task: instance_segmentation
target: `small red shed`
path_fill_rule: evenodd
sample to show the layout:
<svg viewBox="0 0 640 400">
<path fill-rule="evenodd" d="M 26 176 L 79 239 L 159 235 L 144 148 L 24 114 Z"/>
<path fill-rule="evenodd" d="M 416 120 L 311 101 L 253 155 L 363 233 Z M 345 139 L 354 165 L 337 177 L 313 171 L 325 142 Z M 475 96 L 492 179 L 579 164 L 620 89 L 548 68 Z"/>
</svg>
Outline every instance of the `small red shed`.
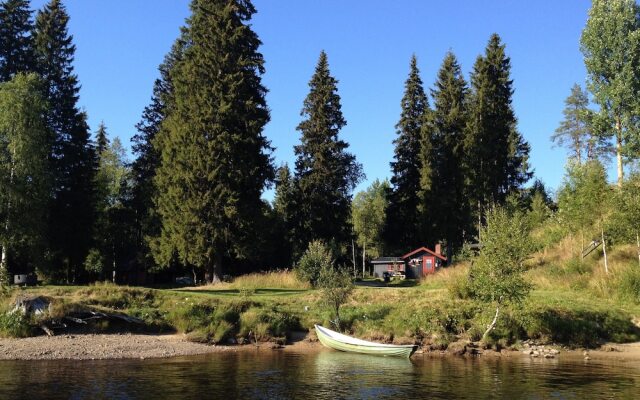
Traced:
<svg viewBox="0 0 640 400">
<path fill-rule="evenodd" d="M 406 254 L 401 257 L 405 262 L 407 266 L 407 275 L 412 275 L 411 277 L 418 279 L 422 278 L 430 274 L 435 273 L 436 269 L 442 266 L 447 260 L 441 253 L 441 246 L 437 244 L 435 251 L 425 247 L 421 247 Z"/>
<path fill-rule="evenodd" d="M 399 271 L 404 272 L 407 278 L 420 279 L 428 275 L 433 273 L 448 260 L 441 253 L 441 246 L 437 244 L 434 251 L 426 247 L 421 247 L 410 252 L 400 257 L 380 257 L 372 260 L 374 277 L 382 277 L 384 272 Z"/>
</svg>

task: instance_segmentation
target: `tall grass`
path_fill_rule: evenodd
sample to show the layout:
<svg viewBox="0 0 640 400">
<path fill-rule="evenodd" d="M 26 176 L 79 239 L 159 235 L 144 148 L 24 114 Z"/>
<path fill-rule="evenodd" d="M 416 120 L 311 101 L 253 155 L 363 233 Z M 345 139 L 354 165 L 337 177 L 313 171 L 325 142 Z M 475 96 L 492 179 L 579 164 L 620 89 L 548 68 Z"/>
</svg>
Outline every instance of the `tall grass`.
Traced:
<svg viewBox="0 0 640 400">
<path fill-rule="evenodd" d="M 235 289 L 240 290 L 247 289 L 252 290 L 269 288 L 288 289 L 310 289 L 309 283 L 301 281 L 293 271 L 287 270 L 272 271 L 255 273 L 244 275 L 234 278 L 232 282 L 219 284 L 214 287 L 217 289 Z"/>
</svg>

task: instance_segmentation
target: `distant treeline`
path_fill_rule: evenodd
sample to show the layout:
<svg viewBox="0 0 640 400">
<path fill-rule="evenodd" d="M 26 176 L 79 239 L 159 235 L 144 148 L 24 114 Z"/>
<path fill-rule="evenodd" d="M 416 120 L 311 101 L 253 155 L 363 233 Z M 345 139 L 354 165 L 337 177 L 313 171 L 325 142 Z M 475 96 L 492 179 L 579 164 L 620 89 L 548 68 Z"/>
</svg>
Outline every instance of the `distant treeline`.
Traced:
<svg viewBox="0 0 640 400">
<path fill-rule="evenodd" d="M 272 147 L 262 130 L 270 118 L 261 77 L 265 73 L 260 39 L 248 23 L 256 11 L 249 0 L 192 0 L 190 17 L 160 67 L 150 103 L 144 110 L 132 143 L 135 160 L 128 162 L 119 139 L 109 140 L 105 124 L 101 124 L 92 140 L 85 113 L 77 107 L 79 84 L 73 70 L 74 46 L 67 29 L 69 17 L 61 0 L 52 0 L 34 15 L 27 0 L 6 0 L 0 4 L 0 88 L 0 237 L 2 274 L 35 272 L 52 281 L 83 282 L 99 279 L 131 280 L 141 272 L 204 274 L 209 282 L 249 270 L 291 267 L 313 240 L 326 241 L 343 264 L 355 260 L 353 242 L 393 256 L 421 245 L 442 243 L 450 256 L 467 242 L 476 242 L 484 216 L 491 206 L 513 201 L 526 209 L 536 191 L 547 196 L 541 184 L 528 191 L 522 186 L 533 177 L 528 161 L 530 147 L 518 130 L 512 103 L 513 85 L 510 60 L 497 33 L 491 36 L 483 55 L 477 57 L 468 84 L 453 52 L 445 57 L 430 95 L 423 86 L 415 56 L 411 58 L 399 122 L 396 126 L 395 152 L 390 183 L 378 183 L 352 201 L 352 191 L 364 177 L 361 166 L 339 134 L 347 122 L 342 114 L 336 79 L 330 73 L 327 54 L 321 52 L 302 107 L 295 166 L 274 166 Z M 275 183 L 276 195 L 272 204 L 261 198 L 263 191 Z"/>
</svg>

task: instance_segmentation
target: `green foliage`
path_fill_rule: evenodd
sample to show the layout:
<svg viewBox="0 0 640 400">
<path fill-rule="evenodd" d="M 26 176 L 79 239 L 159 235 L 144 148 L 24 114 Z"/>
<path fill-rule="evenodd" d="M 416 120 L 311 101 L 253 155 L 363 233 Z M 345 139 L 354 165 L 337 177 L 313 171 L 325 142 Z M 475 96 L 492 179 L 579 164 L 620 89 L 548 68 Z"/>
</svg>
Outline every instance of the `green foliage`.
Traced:
<svg viewBox="0 0 640 400">
<path fill-rule="evenodd" d="M 462 245 L 464 232 L 468 230 L 471 219 L 468 200 L 464 197 L 466 186 L 464 164 L 464 130 L 468 119 L 467 100 L 468 89 L 459 64 L 454 54 L 448 51 L 442 64 L 432 93 L 434 104 L 429 123 L 423 126 L 423 134 L 430 143 L 430 152 L 433 184 L 429 195 L 421 206 L 424 210 L 423 215 L 428 214 L 433 227 L 423 227 L 426 243 L 431 243 L 436 240 L 446 239 L 448 253 L 451 254 Z"/>
<path fill-rule="evenodd" d="M 326 53 L 322 51 L 309 85 L 310 92 L 305 99 L 301 113 L 303 120 L 296 128 L 301 134 L 301 143 L 294 147 L 296 158 L 295 167 L 296 209 L 294 237 L 296 242 L 293 254 L 299 254 L 311 240 L 321 240 L 342 245 L 346 244 L 351 237 L 351 193 L 355 187 L 363 178 L 362 166 L 357 162 L 355 156 L 347 151 L 349 145 L 337 135 L 346 124 L 341 109 L 340 98 L 337 87 L 338 81 L 331 75 Z"/>
<path fill-rule="evenodd" d="M 635 172 L 625 180 L 620 188 L 613 193 L 611 216 L 608 225 L 612 235 L 617 241 L 625 243 L 637 243 L 639 233 L 640 233 L 640 173 Z"/>
<path fill-rule="evenodd" d="M 29 0 L 7 0 L 0 3 L 0 82 L 9 81 L 19 73 L 34 72 L 33 39 L 31 35 L 33 28 L 32 14 L 30 8 Z"/>
<path fill-rule="evenodd" d="M 595 133 L 593 120 L 594 118 L 594 112 L 589 109 L 589 100 L 588 95 L 579 84 L 575 84 L 571 89 L 571 93 L 565 101 L 565 107 L 563 111 L 564 119 L 551 137 L 551 140 L 558 145 L 567 147 L 571 153 L 571 158 L 575 160 L 579 165 L 583 162 L 583 153 L 587 161 L 599 159 L 601 156 L 605 156 L 610 151 L 610 147 L 604 137 Z"/>
<path fill-rule="evenodd" d="M 506 55 L 505 46 L 497 34 L 492 34 L 483 56 L 477 57 L 471 76 L 471 89 L 469 97 L 469 114 L 464 141 L 466 160 L 467 179 L 469 183 L 467 196 L 473 210 L 474 220 L 477 221 L 491 204 L 503 204 L 510 193 L 518 190 L 532 175 L 529 169 L 528 160 L 530 148 L 528 144 L 517 130 L 517 122 L 512 103 L 513 83 L 510 74 L 511 69 L 510 58 Z"/>
<path fill-rule="evenodd" d="M 604 168 L 598 160 L 593 160 L 581 165 L 571 161 L 567 164 L 567 170 L 564 181 L 558 193 L 559 219 L 569 230 L 577 231 L 581 233 L 582 248 L 584 245 L 584 237 L 599 236 L 600 232 L 592 228 L 597 223 L 602 223 L 607 211 L 608 195 L 609 191 Z"/>
<path fill-rule="evenodd" d="M 0 237 L 0 244 L 3 256 L 1 261 L 0 270 L 7 270 L 9 257 L 23 261 L 40 262 L 44 257 L 44 249 L 46 234 L 46 210 L 48 197 L 51 187 L 48 159 L 49 150 L 48 131 L 43 117 L 47 111 L 46 101 L 40 96 L 41 82 L 35 74 L 19 74 L 9 82 L 0 84 L 0 218 L 1 222 Z"/>
<path fill-rule="evenodd" d="M 104 271 L 105 266 L 105 262 L 103 257 L 98 249 L 91 248 L 84 263 L 84 269 L 89 272 L 96 273 L 100 273 Z"/>
<path fill-rule="evenodd" d="M 640 100 L 637 94 L 640 89 L 640 26 L 639 9 L 635 0 L 593 0 L 587 22 L 581 37 L 581 49 L 584 55 L 585 64 L 588 74 L 588 87 L 596 102 L 600 107 L 598 118 L 599 123 L 598 134 L 607 137 L 614 135 L 616 139 L 616 150 L 618 158 L 618 183 L 622 185 L 623 175 L 622 155 L 634 155 L 640 145 L 640 138 L 637 123 L 637 112 L 640 106 Z"/>
<path fill-rule="evenodd" d="M 474 297 L 486 302 L 494 302 L 499 305 L 505 303 L 519 303 L 528 296 L 531 286 L 522 275 L 526 270 L 524 262 L 529 256 L 531 249 L 531 240 L 523 216 L 519 213 L 509 214 L 502 208 L 496 207 L 488 212 L 486 224 L 481 233 L 482 241 L 482 248 L 479 255 L 470 269 L 471 287 Z"/>
<path fill-rule="evenodd" d="M 376 179 L 367 189 L 356 194 L 352 203 L 352 214 L 353 226 L 359 245 L 366 249 L 373 258 L 381 255 L 383 245 L 381 236 L 385 221 L 385 213 L 388 203 L 387 194 L 390 188 L 388 180 L 381 182 Z"/>
<path fill-rule="evenodd" d="M 640 269 L 634 265 L 624 268 L 616 274 L 616 289 L 618 297 L 623 300 L 632 302 L 640 305 Z"/>
<path fill-rule="evenodd" d="M 322 269 L 333 268 L 334 259 L 331 250 L 322 241 L 316 240 L 310 243 L 307 249 L 298 262 L 295 268 L 295 270 L 300 279 L 310 283 L 314 286 L 318 285 Z"/>
<path fill-rule="evenodd" d="M 416 234 L 420 231 L 418 223 L 423 220 L 420 215 L 421 210 L 426 213 L 425 197 L 430 191 L 432 183 L 430 141 L 423 140 L 423 126 L 430 111 L 427 97 L 425 93 L 415 55 L 411 58 L 409 75 L 405 83 L 404 95 L 401 101 L 401 112 L 400 119 L 396 125 L 396 138 L 394 142 L 394 159 L 391 163 L 392 175 L 390 181 L 393 189 L 390 193 L 384 234 L 386 242 L 391 250 L 403 251 L 424 244 L 422 239 Z"/>
<path fill-rule="evenodd" d="M 174 260 L 207 270 L 210 281 L 219 282 L 223 274 L 223 258 L 228 255 L 242 256 L 257 234 L 257 223 L 263 216 L 260 195 L 266 183 L 273 179 L 269 143 L 262 133 L 262 129 L 269 119 L 265 98 L 266 90 L 262 85 L 260 76 L 264 71 L 264 59 L 258 50 L 260 40 L 248 23 L 255 10 L 250 1 L 217 2 L 210 0 L 195 0 L 191 5 L 192 14 L 184 31 L 184 40 L 188 45 L 170 72 L 173 89 L 173 104 L 155 141 L 161 156 L 154 180 L 158 189 L 155 205 L 162 224 L 159 235 L 150 243 L 154 258 L 159 265 L 167 266 Z"/>
<path fill-rule="evenodd" d="M 31 325 L 29 319 L 19 312 L 7 312 L 5 313 L 0 313 L 0 337 L 21 338 L 31 336 L 33 330 Z"/>
<path fill-rule="evenodd" d="M 333 311 L 335 320 L 331 321 L 337 329 L 341 329 L 340 312 L 340 307 L 347 302 L 353 291 L 354 287 L 351 277 L 346 269 L 340 269 L 336 268 L 331 265 L 325 266 L 320 271 L 318 279 L 318 286 L 321 290 L 321 302 L 325 304 Z"/>
</svg>

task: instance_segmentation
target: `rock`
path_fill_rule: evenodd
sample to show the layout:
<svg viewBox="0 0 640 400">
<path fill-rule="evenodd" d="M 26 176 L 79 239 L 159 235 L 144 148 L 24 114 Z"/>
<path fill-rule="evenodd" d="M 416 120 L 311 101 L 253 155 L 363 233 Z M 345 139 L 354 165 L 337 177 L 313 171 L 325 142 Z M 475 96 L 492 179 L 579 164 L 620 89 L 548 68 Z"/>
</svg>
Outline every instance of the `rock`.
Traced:
<svg viewBox="0 0 640 400">
<path fill-rule="evenodd" d="M 530 355 L 533 354 L 533 350 L 529 349 L 525 350 L 523 350 L 522 353 L 526 355 Z"/>
<path fill-rule="evenodd" d="M 452 354 L 455 355 L 459 355 L 457 356 L 463 355 L 467 352 L 467 348 L 465 344 L 463 343 L 458 342 L 454 342 L 449 345 L 447 350 Z"/>
<path fill-rule="evenodd" d="M 554 355 L 558 355 L 560 352 L 559 350 L 555 349 L 551 349 L 550 352 L 550 354 Z"/>
<path fill-rule="evenodd" d="M 553 354 L 547 353 L 544 356 L 544 358 L 555 358 L 555 356 Z"/>
<path fill-rule="evenodd" d="M 589 356 L 585 356 L 584 359 L 585 361 L 589 361 L 590 359 L 590 357 Z"/>
<path fill-rule="evenodd" d="M 527 342 L 525 342 L 523 346 L 526 348 L 530 348 L 530 344 Z"/>
<path fill-rule="evenodd" d="M 536 350 L 532 352 L 531 356 L 534 357 L 538 357 L 540 356 L 540 352 Z"/>
</svg>

